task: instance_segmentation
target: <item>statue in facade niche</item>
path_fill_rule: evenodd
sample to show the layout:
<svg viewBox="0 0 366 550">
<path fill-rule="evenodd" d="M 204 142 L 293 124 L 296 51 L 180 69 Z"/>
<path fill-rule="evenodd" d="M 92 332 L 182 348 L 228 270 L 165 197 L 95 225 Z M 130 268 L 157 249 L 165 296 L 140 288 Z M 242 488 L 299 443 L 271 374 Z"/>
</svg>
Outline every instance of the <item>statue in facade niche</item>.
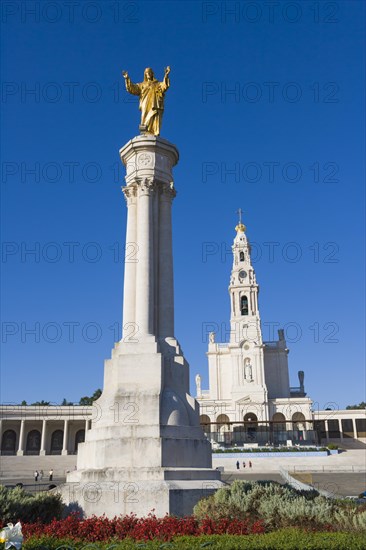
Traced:
<svg viewBox="0 0 366 550">
<path fill-rule="evenodd" d="M 250 382 L 252 382 L 253 381 L 252 366 L 249 358 L 246 358 L 244 364 L 244 377 L 245 381 Z"/>
<path fill-rule="evenodd" d="M 211 343 L 215 343 L 215 332 L 210 332 L 209 335 L 209 342 Z"/>
<path fill-rule="evenodd" d="M 160 135 L 164 105 L 164 96 L 170 85 L 169 75 L 170 71 L 169 65 L 165 70 L 163 82 L 159 82 L 154 76 L 152 68 L 146 68 L 144 72 L 144 79 L 142 83 L 133 84 L 126 70 L 121 72 L 125 80 L 126 90 L 131 94 L 139 96 L 139 108 L 141 112 L 141 119 L 140 130 L 142 134 L 151 134 L 156 136 Z"/>
</svg>

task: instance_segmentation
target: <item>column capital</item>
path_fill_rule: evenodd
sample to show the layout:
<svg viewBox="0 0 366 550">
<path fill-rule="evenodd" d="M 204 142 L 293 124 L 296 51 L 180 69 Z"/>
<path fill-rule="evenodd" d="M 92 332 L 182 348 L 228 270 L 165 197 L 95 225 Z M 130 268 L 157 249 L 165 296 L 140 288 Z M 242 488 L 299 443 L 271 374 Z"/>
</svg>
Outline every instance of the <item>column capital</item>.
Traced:
<svg viewBox="0 0 366 550">
<path fill-rule="evenodd" d="M 163 201 L 170 202 L 175 198 L 177 193 L 174 187 L 173 183 L 172 182 L 169 186 L 165 185 L 160 188 L 161 197 Z"/>
<path fill-rule="evenodd" d="M 126 200 L 128 206 L 134 203 L 136 199 L 137 195 L 137 185 L 131 185 L 127 186 L 122 186 L 121 189 L 123 193 Z"/>
<path fill-rule="evenodd" d="M 138 196 L 149 195 L 156 191 L 158 187 L 158 186 L 154 179 L 152 178 L 147 178 L 147 177 L 138 181 L 137 190 L 137 194 Z"/>
</svg>

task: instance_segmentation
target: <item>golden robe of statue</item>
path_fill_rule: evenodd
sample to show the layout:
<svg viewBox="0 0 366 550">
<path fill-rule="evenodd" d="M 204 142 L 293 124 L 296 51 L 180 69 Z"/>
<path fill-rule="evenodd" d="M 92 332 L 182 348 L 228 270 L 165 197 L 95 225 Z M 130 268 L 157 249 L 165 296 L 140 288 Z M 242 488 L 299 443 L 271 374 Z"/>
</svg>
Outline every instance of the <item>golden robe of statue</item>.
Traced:
<svg viewBox="0 0 366 550">
<path fill-rule="evenodd" d="M 137 84 L 132 83 L 126 71 L 122 72 L 125 82 L 127 92 L 140 97 L 139 106 L 141 113 L 141 122 L 140 129 L 142 133 L 148 133 L 158 136 L 160 133 L 164 108 L 164 96 L 166 91 L 169 87 L 170 83 L 169 79 L 170 67 L 166 67 L 163 82 L 159 82 L 154 76 L 152 68 L 146 68 L 144 72 L 144 81 Z"/>
</svg>

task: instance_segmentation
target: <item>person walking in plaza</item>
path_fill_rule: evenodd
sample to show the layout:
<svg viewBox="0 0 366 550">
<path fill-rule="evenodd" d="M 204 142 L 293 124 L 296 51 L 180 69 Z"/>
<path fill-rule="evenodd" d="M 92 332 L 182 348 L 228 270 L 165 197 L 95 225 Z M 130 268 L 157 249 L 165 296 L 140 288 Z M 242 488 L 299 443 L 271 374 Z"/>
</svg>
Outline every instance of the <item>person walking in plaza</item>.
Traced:
<svg viewBox="0 0 366 550">
<path fill-rule="evenodd" d="M 252 462 L 250 461 L 248 462 L 249 468 L 252 468 Z"/>
<path fill-rule="evenodd" d="M 44 473 L 42 469 L 41 469 L 39 473 L 39 480 L 42 481 Z"/>
<path fill-rule="evenodd" d="M 52 468 L 49 472 L 49 481 L 53 481 L 53 470 Z"/>
<path fill-rule="evenodd" d="M 238 460 L 236 463 L 236 467 L 239 471 L 240 468 L 240 464 Z"/>
<path fill-rule="evenodd" d="M 243 468 L 247 467 L 246 466 L 246 464 L 244 460 L 243 462 Z"/>
<path fill-rule="evenodd" d="M 38 480 L 39 472 L 36 470 L 34 473 L 34 479 L 36 483 Z"/>
</svg>

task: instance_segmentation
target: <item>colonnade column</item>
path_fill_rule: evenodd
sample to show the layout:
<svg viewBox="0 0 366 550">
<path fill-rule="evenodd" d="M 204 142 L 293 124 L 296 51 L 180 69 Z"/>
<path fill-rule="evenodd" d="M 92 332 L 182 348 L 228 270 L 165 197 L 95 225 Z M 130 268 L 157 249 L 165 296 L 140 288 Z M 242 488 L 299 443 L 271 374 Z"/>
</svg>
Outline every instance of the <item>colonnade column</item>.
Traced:
<svg viewBox="0 0 366 550">
<path fill-rule="evenodd" d="M 172 236 L 172 226 L 171 213 L 172 201 L 177 193 L 170 187 L 164 187 L 160 195 L 159 224 L 159 289 L 158 294 L 159 298 L 158 311 L 158 334 L 160 338 L 170 337 L 174 338 L 174 296 L 173 273 Z"/>
<path fill-rule="evenodd" d="M 130 186 L 122 189 L 127 202 L 127 224 L 126 237 L 125 258 L 124 281 L 123 313 L 122 336 L 123 341 L 129 341 L 135 331 L 136 284 L 136 267 L 138 259 L 137 230 L 137 207 L 136 186 Z"/>
<path fill-rule="evenodd" d="M 136 276 L 136 306 L 135 315 L 136 331 L 134 337 L 136 341 L 140 342 L 146 338 L 146 336 L 155 334 L 153 323 L 154 305 L 154 281 L 153 258 L 153 231 L 152 208 L 152 194 L 154 191 L 154 183 L 150 180 L 146 180 L 138 184 L 137 236 L 138 249 L 137 253 Z"/>
<path fill-rule="evenodd" d="M 45 446 L 46 438 L 46 431 L 47 421 L 44 419 L 42 423 L 41 443 L 40 451 L 40 455 L 46 455 L 46 450 Z"/>
<path fill-rule="evenodd" d="M 354 439 L 357 439 L 357 432 L 356 419 L 354 418 L 350 419 L 352 420 L 353 434 Z"/>
<path fill-rule="evenodd" d="M 25 420 L 21 420 L 20 431 L 19 439 L 19 443 L 18 448 L 17 455 L 24 455 L 24 444 L 25 426 Z"/>
<path fill-rule="evenodd" d="M 329 431 L 328 420 L 324 420 L 325 428 L 326 440 L 328 443 L 329 439 Z"/>
<path fill-rule="evenodd" d="M 67 455 L 68 453 L 68 431 L 69 421 L 65 419 L 64 422 L 64 429 L 63 444 L 62 455 Z"/>
<path fill-rule="evenodd" d="M 337 421 L 338 427 L 338 431 L 340 435 L 340 442 L 342 443 L 344 438 L 343 437 L 343 428 L 342 423 L 340 419 L 336 419 Z"/>
</svg>

